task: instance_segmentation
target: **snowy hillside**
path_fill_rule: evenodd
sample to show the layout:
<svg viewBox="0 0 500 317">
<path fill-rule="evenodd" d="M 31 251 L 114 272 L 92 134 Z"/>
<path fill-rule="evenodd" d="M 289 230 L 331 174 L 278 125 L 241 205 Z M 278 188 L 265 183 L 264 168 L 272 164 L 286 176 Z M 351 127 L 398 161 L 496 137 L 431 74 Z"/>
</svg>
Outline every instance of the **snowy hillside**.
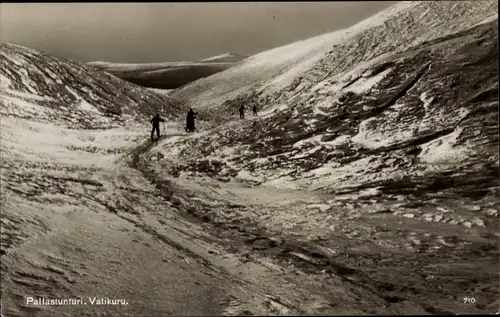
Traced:
<svg viewBox="0 0 500 317">
<path fill-rule="evenodd" d="M 474 25 L 497 14 L 497 1 L 483 1 L 479 2 L 469 1 L 458 2 L 450 1 L 434 2 L 402 2 L 379 13 L 347 29 L 304 40 L 258 54 L 246 59 L 242 64 L 204 79 L 199 80 L 179 89 L 173 96 L 188 101 L 190 106 L 198 108 L 209 108 L 218 107 L 225 101 L 256 92 L 268 94 L 277 91 L 284 94 L 285 100 L 289 95 L 282 88 L 307 85 L 340 73 L 387 53 L 400 52 L 425 41 L 434 39 Z"/>
<path fill-rule="evenodd" d="M 158 173 L 166 171 L 183 181 L 195 178 L 214 178 L 221 182 L 237 182 L 259 187 L 334 194 L 335 199 L 376 202 L 391 204 L 400 200 L 420 204 L 437 199 L 461 199 L 484 212 L 474 212 L 450 218 L 427 213 L 423 209 L 410 211 L 411 217 L 431 221 L 459 223 L 469 226 L 474 222 L 482 226 L 490 216 L 496 216 L 499 205 L 495 198 L 498 193 L 498 70 L 497 19 L 422 43 L 404 50 L 394 49 L 394 53 L 384 55 L 360 64 L 346 72 L 327 74 L 318 82 L 312 82 L 308 75 L 301 77 L 302 83 L 277 92 L 271 99 L 259 99 L 251 95 L 234 99 L 222 106 L 234 109 L 241 105 L 266 102 L 258 117 L 239 122 L 233 119 L 193 138 L 170 139 L 152 153 L 153 158 L 159 150 L 165 158 L 158 165 Z M 269 220 L 276 216 L 276 224 L 284 222 L 280 215 L 274 214 L 265 224 L 275 225 Z M 406 214 L 405 208 L 396 208 L 393 214 Z M 476 16 L 471 23 L 461 25 L 475 24 L 481 17 Z M 346 60 L 347 56 L 339 55 L 337 60 Z M 321 68 L 328 65 L 326 59 L 321 62 Z M 428 3 L 432 8 L 436 3 Z"/>
<path fill-rule="evenodd" d="M 175 100 L 134 85 L 126 83 L 112 76 L 77 62 L 59 59 L 27 48 L 7 43 L 0 42 L 0 83 L 2 98 L 2 114 L 24 117 L 26 112 L 32 111 L 34 117 L 61 121 L 76 124 L 75 128 L 91 121 L 102 120 L 104 129 L 115 120 L 123 120 L 122 114 L 138 119 L 148 117 L 159 111 L 165 116 L 173 118 L 179 115 L 181 108 L 181 104 Z M 31 109 L 22 107 L 28 102 L 34 102 L 40 106 L 35 109 Z"/>
<path fill-rule="evenodd" d="M 223 290 L 211 287 L 176 293 L 181 299 L 174 304 L 161 304 L 171 291 L 168 286 L 155 291 L 152 284 L 177 285 L 182 279 L 215 285 L 218 281 L 205 275 L 210 269 L 204 268 L 195 261 L 182 268 L 178 263 L 169 265 L 170 273 L 158 276 L 153 273 L 159 265 L 171 260 L 184 262 L 185 253 L 156 240 L 154 233 L 162 226 L 150 219 L 145 228 L 136 215 L 141 212 L 139 205 L 151 207 L 163 203 L 162 198 L 157 196 L 153 187 L 132 172 L 120 172 L 121 168 L 127 169 L 121 158 L 128 155 L 149 137 L 150 126 L 144 124 L 158 109 L 166 118 L 176 118 L 182 106 L 171 99 L 72 61 L 60 59 L 23 47 L 2 43 L 0 48 L 1 182 L 1 310 L 4 316 L 93 316 L 102 314 L 119 316 L 171 311 L 178 314 L 189 312 L 197 314 L 222 310 L 216 303 L 211 306 L 210 294 L 224 298 Z M 28 306 L 26 296 L 65 299 L 70 297 L 97 298 L 108 296 L 127 299 L 130 305 L 128 312 L 113 306 Z M 206 306 L 187 308 L 182 298 L 195 298 Z M 170 122 L 164 126 L 175 133 L 178 128 Z M 176 222 L 175 227 L 182 230 L 183 225 Z M 189 266 L 197 267 L 191 274 Z M 124 209 L 129 216 L 119 214 Z M 148 248 L 140 241 L 147 241 Z"/>
<path fill-rule="evenodd" d="M 147 63 L 140 64 L 128 63 L 89 62 L 88 65 L 107 72 L 116 76 L 122 79 L 136 84 L 145 87 L 161 89 L 175 89 L 201 78 L 207 77 L 213 74 L 220 72 L 236 65 L 244 59 L 244 56 L 233 53 L 227 53 L 199 61 L 181 62 Z"/>
<path fill-rule="evenodd" d="M 3 43 L 0 50 L 1 178 L 2 215 L 1 220 L 2 313 L 8 316 L 303 315 L 426 314 L 491 313 L 498 311 L 499 224 L 498 26 L 496 1 L 468 2 L 404 2 L 350 28 L 258 54 L 233 67 L 175 91 L 142 88 L 80 63 L 59 59 L 25 48 Z M 197 124 L 200 132 L 192 134 L 181 132 L 178 120 L 188 106 L 195 106 L 214 120 Z M 26 296 L 50 298 L 82 298 L 88 304 L 55 306 L 29 305 Z M 150 125 L 146 122 L 157 110 L 169 120 L 160 128 L 166 137 L 156 142 L 149 141 Z M 257 118 L 249 110 L 244 121 L 232 115 L 240 105 L 260 105 Z M 120 298 L 126 305 L 94 305 L 89 298 Z M 462 302 L 467 295 L 475 298 L 475 304 Z"/>
</svg>

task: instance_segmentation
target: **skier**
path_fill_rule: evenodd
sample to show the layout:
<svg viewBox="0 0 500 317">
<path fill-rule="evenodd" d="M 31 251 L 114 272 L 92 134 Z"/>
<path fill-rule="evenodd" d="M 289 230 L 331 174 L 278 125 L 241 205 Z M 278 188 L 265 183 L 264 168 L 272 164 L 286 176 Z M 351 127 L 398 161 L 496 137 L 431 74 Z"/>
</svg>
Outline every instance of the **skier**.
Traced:
<svg viewBox="0 0 500 317">
<path fill-rule="evenodd" d="M 160 136 L 160 122 L 164 122 L 166 121 L 162 118 L 161 118 L 159 114 L 156 114 L 151 120 L 150 122 L 152 123 L 151 139 L 153 142 L 154 138 L 153 137 L 156 130 L 157 137 L 159 140 Z"/>
<path fill-rule="evenodd" d="M 256 104 L 254 104 L 252 109 L 253 113 L 253 116 L 257 116 L 257 108 Z"/>
<path fill-rule="evenodd" d="M 193 132 L 196 130 L 195 125 L 195 119 L 197 114 L 191 107 L 187 113 L 186 120 L 186 132 Z"/>
<path fill-rule="evenodd" d="M 244 119 L 244 112 L 245 110 L 244 105 L 241 105 L 239 109 L 240 119 Z"/>
</svg>

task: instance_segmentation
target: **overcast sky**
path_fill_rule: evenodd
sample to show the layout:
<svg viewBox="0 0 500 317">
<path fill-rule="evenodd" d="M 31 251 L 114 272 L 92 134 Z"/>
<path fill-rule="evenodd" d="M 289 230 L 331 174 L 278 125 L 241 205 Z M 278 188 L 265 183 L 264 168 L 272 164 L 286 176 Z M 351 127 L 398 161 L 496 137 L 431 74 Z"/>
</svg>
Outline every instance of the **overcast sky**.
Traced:
<svg viewBox="0 0 500 317">
<path fill-rule="evenodd" d="M 151 62 L 193 60 L 205 58 L 227 52 L 233 52 L 249 55 L 299 40 L 344 28 L 356 23 L 395 3 L 387 1 L 381 2 L 324 2 L 282 3 L 262 2 L 204 3 L 18 3 L 0 4 L 0 35 L 2 40 L 41 50 L 47 53 L 82 61 L 97 60 L 115 62 Z"/>
</svg>

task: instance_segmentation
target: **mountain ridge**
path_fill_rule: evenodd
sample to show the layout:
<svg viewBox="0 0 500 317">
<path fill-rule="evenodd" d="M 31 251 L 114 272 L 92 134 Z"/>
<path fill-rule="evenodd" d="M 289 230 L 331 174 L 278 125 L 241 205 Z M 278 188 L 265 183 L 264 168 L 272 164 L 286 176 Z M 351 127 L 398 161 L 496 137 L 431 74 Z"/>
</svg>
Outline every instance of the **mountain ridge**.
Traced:
<svg viewBox="0 0 500 317">
<path fill-rule="evenodd" d="M 455 3 L 449 2 L 432 3 L 426 2 L 403 2 L 377 14 L 347 29 L 325 34 L 254 55 L 241 64 L 218 74 L 191 83 L 174 91 L 172 95 L 187 102 L 190 107 L 199 107 L 201 102 L 205 108 L 213 108 L 221 105 L 225 102 L 253 92 L 264 97 L 261 103 L 266 104 L 266 98 L 271 98 L 274 91 L 279 91 L 295 84 L 303 77 L 314 82 L 317 76 L 331 76 L 354 67 L 354 63 L 361 63 L 385 54 L 390 54 L 394 49 L 403 50 L 426 40 L 439 37 L 482 21 L 486 18 L 492 16 L 491 12 L 495 5 L 493 1 L 486 1 L 484 7 L 468 2 Z M 279 66 L 279 61 L 286 60 L 287 52 L 293 48 L 301 52 L 298 56 L 301 61 L 297 66 L 291 65 Z M 291 95 L 286 93 L 281 95 L 285 99 Z M 356 51 L 367 56 L 357 56 Z M 438 12 L 447 12 L 447 17 Z M 237 88 L 247 85 L 252 88 Z M 276 54 L 276 58 L 272 60 L 272 54 Z M 350 59 L 349 51 L 354 53 Z M 319 48 L 311 50 L 310 46 Z M 280 102 L 273 98 L 273 102 Z M 286 58 L 280 58 L 281 54 Z"/>
<path fill-rule="evenodd" d="M 138 120 L 143 120 L 159 112 L 170 118 L 179 117 L 183 104 L 175 99 L 151 91 L 132 84 L 128 84 L 113 76 L 96 70 L 79 62 L 53 57 L 37 51 L 2 41 L 0 53 L 3 57 L 0 62 L 3 69 L 2 80 L 3 92 L 7 94 L 17 91 L 29 94 L 36 94 L 40 98 L 44 99 L 43 105 L 48 109 L 55 110 L 55 113 L 63 114 L 65 110 L 57 109 L 63 104 L 76 105 L 80 103 L 92 104 L 98 113 L 111 120 L 117 119 L 123 114 L 134 117 Z M 18 74 L 18 67 L 22 67 L 22 72 Z M 61 119 L 66 120 L 64 114 Z M 68 109 L 66 105 L 62 108 Z"/>
</svg>

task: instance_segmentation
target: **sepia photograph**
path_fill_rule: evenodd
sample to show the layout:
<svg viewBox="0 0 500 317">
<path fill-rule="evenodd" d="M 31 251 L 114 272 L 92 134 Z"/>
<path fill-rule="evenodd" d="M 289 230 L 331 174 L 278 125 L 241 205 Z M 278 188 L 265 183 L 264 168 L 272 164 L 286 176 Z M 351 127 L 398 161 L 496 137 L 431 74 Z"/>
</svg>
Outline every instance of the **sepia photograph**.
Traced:
<svg viewBox="0 0 500 317">
<path fill-rule="evenodd" d="M 1 276 L 0 315 L 5 317 L 176 316 L 267 316 L 286 315 L 319 316 L 499 314 L 500 310 L 500 205 L 498 0 L 473 0 L 463 1 L 183 2 L 56 2 L 1 2 L 0 7 L 0 182 Z"/>
</svg>

